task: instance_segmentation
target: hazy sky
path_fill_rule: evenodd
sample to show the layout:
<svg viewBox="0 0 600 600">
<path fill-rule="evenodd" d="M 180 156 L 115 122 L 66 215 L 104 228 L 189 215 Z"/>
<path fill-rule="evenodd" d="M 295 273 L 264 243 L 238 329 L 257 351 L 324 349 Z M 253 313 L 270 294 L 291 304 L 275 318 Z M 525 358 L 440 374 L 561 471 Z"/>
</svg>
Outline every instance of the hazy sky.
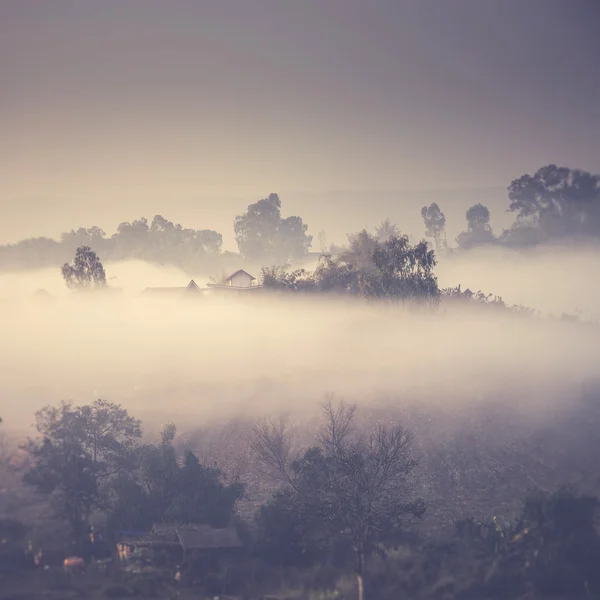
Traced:
<svg viewBox="0 0 600 600">
<path fill-rule="evenodd" d="M 95 224 L 114 230 L 119 221 L 159 212 L 193 226 L 216 227 L 248 204 L 274 190 L 297 198 L 304 192 L 395 190 L 505 186 L 515 177 L 550 162 L 600 171 L 600 35 L 600 2 L 591 0 L 0 0 L 0 241 Z"/>
</svg>

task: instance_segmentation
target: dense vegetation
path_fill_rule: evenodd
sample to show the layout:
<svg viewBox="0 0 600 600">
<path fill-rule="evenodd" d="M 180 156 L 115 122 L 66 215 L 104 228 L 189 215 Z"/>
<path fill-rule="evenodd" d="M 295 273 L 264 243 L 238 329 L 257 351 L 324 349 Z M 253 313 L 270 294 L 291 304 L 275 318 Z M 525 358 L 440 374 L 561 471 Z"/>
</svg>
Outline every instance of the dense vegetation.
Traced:
<svg viewBox="0 0 600 600">
<path fill-rule="evenodd" d="M 233 570 L 221 572 L 217 565 L 201 567 L 206 593 L 219 594 L 225 585 L 230 592 L 249 597 L 286 590 L 289 597 L 354 598 L 361 587 L 365 598 L 596 598 L 600 592 L 597 563 L 600 558 L 600 539 L 595 529 L 596 497 L 560 487 L 528 492 L 517 471 L 533 475 L 537 467 L 528 461 L 537 441 L 510 456 L 508 439 L 496 457 L 493 443 L 470 448 L 473 423 L 464 424 L 457 435 L 456 445 L 439 446 L 440 456 L 428 455 L 418 438 L 427 436 L 417 412 L 370 414 L 331 398 L 323 406 L 323 417 L 316 431 L 299 440 L 297 431 L 286 420 L 268 419 L 245 422 L 244 428 L 249 444 L 241 450 L 250 457 L 250 472 L 234 474 L 224 460 L 216 462 L 188 449 L 194 438 L 178 436 L 174 426 L 167 425 L 156 442 L 144 441 L 140 422 L 121 407 L 101 399 L 83 407 L 66 403 L 42 409 L 35 417 L 39 434 L 26 444 L 27 459 L 11 467 L 50 509 L 43 519 L 56 521 L 60 535 L 31 530 L 33 524 L 0 515 L 0 534 L 4 540 L 0 563 L 5 568 L 34 568 L 8 557 L 29 557 L 27 539 L 34 539 L 34 547 L 46 550 L 48 564 L 57 564 L 60 556 L 76 553 L 88 557 L 102 555 L 86 541 L 92 526 L 108 543 L 103 549 L 107 554 L 121 531 L 150 529 L 158 521 L 236 526 L 245 546 Z M 481 516 L 482 488 L 499 483 L 507 474 L 510 480 L 491 493 L 488 517 Z M 551 481 L 566 473 L 578 455 L 574 451 L 563 464 L 555 459 Z M 582 404 L 573 413 L 597 424 L 597 410 Z M 578 432 L 578 441 L 593 453 L 591 426 Z M 455 516 L 450 528 L 438 530 L 434 523 L 443 523 L 449 507 Z M 247 508 L 259 488 L 261 501 L 251 513 Z M 460 477 L 463 499 L 438 494 L 458 493 L 456 477 Z M 507 510 L 507 500 L 520 488 L 522 497 L 513 499 L 513 509 Z M 562 434 L 548 432 L 546 436 L 563 446 Z M 494 421 L 510 428 L 510 420 L 497 413 Z M 194 565 L 189 565 L 184 573 L 191 578 Z"/>
<path fill-rule="evenodd" d="M 283 265 L 304 258 L 312 246 L 313 238 L 307 232 L 308 227 L 299 216 L 281 217 L 281 200 L 277 194 L 271 194 L 266 198 L 249 205 L 246 212 L 235 217 L 233 225 L 239 254 L 222 251 L 223 235 L 211 229 L 189 229 L 158 214 L 150 222 L 145 218 L 121 223 L 114 234 L 109 236 L 97 226 L 64 232 L 59 241 L 47 238 L 32 238 L 13 244 L 0 246 L 0 270 L 59 266 L 71 259 L 78 247 L 89 247 L 106 261 L 137 259 L 180 267 L 189 273 L 212 272 L 238 267 L 241 260 L 252 265 Z M 514 225 L 497 236 L 492 229 L 490 210 L 479 202 L 466 211 L 467 228 L 456 239 L 456 249 L 468 250 L 473 247 L 492 244 L 515 248 L 524 248 L 563 239 L 581 237 L 597 241 L 600 236 L 600 176 L 576 169 L 547 165 L 532 175 L 526 174 L 512 181 L 508 188 L 508 210 L 516 215 Z M 421 208 L 426 234 L 438 251 L 452 250 L 446 238 L 446 217 L 437 202 Z M 399 232 L 389 221 L 385 221 L 376 233 L 380 242 L 398 236 Z M 334 254 L 340 250 L 325 242 L 325 232 L 319 234 L 320 250 Z"/>
</svg>

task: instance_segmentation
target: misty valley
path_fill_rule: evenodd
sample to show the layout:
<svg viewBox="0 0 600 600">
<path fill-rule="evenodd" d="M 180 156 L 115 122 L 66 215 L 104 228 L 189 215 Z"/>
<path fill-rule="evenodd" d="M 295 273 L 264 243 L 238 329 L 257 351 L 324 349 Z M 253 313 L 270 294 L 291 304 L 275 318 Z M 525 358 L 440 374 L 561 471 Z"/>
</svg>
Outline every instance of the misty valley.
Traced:
<svg viewBox="0 0 600 600">
<path fill-rule="evenodd" d="M 314 240 L 300 216 L 283 217 L 277 193 L 251 204 L 233 222 L 239 252 L 223 251 L 221 233 L 190 229 L 159 216 L 122 223 L 110 238 L 98 226 L 65 233 L 60 240 L 33 239 L 0 248 L 2 312 L 0 443 L 0 599 L 129 597 L 328 600 L 600 598 L 600 539 L 596 525 L 599 493 L 600 411 L 598 288 L 600 213 L 600 177 L 551 165 L 511 182 L 509 210 L 517 214 L 514 226 L 497 235 L 490 225 L 490 209 L 479 203 L 466 211 L 467 227 L 452 243 L 447 240 L 445 215 L 436 203 L 421 208 L 426 238 L 406 234 L 390 219 L 347 236 L 345 243 L 329 243 L 324 231 Z"/>
</svg>

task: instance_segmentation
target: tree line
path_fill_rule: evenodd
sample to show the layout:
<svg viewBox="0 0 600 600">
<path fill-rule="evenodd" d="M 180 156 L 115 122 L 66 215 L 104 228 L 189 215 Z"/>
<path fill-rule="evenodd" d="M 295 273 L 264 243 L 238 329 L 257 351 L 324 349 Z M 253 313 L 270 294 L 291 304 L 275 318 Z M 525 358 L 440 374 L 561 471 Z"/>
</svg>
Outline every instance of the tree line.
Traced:
<svg viewBox="0 0 600 600">
<path fill-rule="evenodd" d="M 143 443 L 141 423 L 120 406 L 104 400 L 98 400 L 89 405 L 77 406 L 64 402 L 57 406 L 48 406 L 37 412 L 35 418 L 38 435 L 24 445 L 30 459 L 23 480 L 50 500 L 57 518 L 68 525 L 79 552 L 84 552 L 92 515 L 101 516 L 109 539 L 117 540 L 121 531 L 134 530 L 150 531 L 154 523 L 171 522 L 225 527 L 235 522 L 236 504 L 245 494 L 242 482 L 227 482 L 219 469 L 203 464 L 194 452 L 187 450 L 179 455 L 174 444 L 177 429 L 172 425 L 165 426 L 159 443 Z M 284 422 L 263 421 L 255 424 L 252 446 L 256 461 L 278 484 L 278 489 L 257 514 L 257 549 L 271 560 L 298 563 L 315 560 L 317 549 L 321 555 L 336 548 L 343 556 L 353 557 L 360 587 L 368 559 L 402 531 L 406 519 L 421 517 L 426 509 L 423 500 L 415 496 L 408 479 L 416 464 L 411 454 L 412 435 L 399 424 L 378 425 L 366 431 L 356 426 L 356 406 L 328 401 L 324 406 L 323 425 L 313 444 L 302 452 L 294 453 Z M 308 544 L 309 554 L 303 557 Z"/>
<path fill-rule="evenodd" d="M 235 217 L 233 227 L 239 254 L 222 250 L 223 234 L 211 229 L 190 229 L 157 215 L 149 222 L 145 217 L 120 224 L 114 234 L 109 237 L 100 227 L 82 228 L 63 233 L 59 241 L 45 237 L 27 239 L 14 244 L 0 246 L 0 269 L 40 268 L 61 265 L 69 259 L 78 247 L 90 247 L 106 261 L 137 259 L 180 267 L 188 272 L 211 271 L 232 267 L 240 257 L 255 264 L 283 265 L 304 258 L 312 246 L 313 238 L 308 232 L 308 227 L 299 216 L 282 217 L 281 200 L 276 193 L 249 205 L 245 212 Z M 492 230 L 490 209 L 479 202 L 466 211 L 467 228 L 456 237 L 456 248 L 463 249 L 492 244 L 515 248 L 522 248 L 571 237 L 600 238 L 600 175 L 550 164 L 541 168 L 532 175 L 526 174 L 512 181 L 508 187 L 508 211 L 516 215 L 513 225 L 497 236 Z M 421 208 L 426 234 L 438 252 L 451 249 L 446 236 L 446 218 L 438 202 Z M 377 234 L 386 239 L 399 233 L 393 224 L 384 220 Z M 320 250 L 334 254 L 338 251 L 326 243 L 325 232 L 318 235 Z"/>
<path fill-rule="evenodd" d="M 40 268 L 62 265 L 71 258 L 78 248 L 85 247 L 90 248 L 105 261 L 119 261 L 135 259 L 175 266 L 192 273 L 203 271 L 212 272 L 238 265 L 240 256 L 246 261 L 255 262 L 273 261 L 284 263 L 306 256 L 313 238 L 307 232 L 307 226 L 300 217 L 292 216 L 285 218 L 281 216 L 281 202 L 277 194 L 270 194 L 268 197 L 250 205 L 245 213 L 237 216 L 234 221 L 235 236 L 240 254 L 224 251 L 222 233 L 209 229 L 191 229 L 170 221 L 158 214 L 150 222 L 144 217 L 133 221 L 121 223 L 113 235 L 109 236 L 99 227 L 81 228 L 62 234 L 60 241 L 44 237 L 27 239 L 15 244 L 0 246 L 0 268 L 7 269 Z"/>
<path fill-rule="evenodd" d="M 524 248 L 568 238 L 584 238 L 598 240 L 600 236 L 600 175 L 551 164 L 538 169 L 533 175 L 526 174 L 512 181 L 508 187 L 508 211 L 516 215 L 512 226 L 496 236 L 490 224 L 491 215 L 488 207 L 480 203 L 471 206 L 466 212 L 467 228 L 456 237 L 457 248 L 465 249 L 492 244 L 515 248 Z M 448 248 L 445 232 L 446 218 L 437 203 L 433 203 L 428 207 L 423 207 L 422 212 L 427 236 L 433 240 L 438 250 Z"/>
<path fill-rule="evenodd" d="M 361 415 L 356 406 L 328 399 L 323 405 L 322 420 L 307 443 L 299 444 L 285 419 L 259 419 L 250 424 L 250 451 L 254 467 L 269 489 L 255 513 L 242 518 L 238 508 L 247 495 L 246 486 L 179 442 L 175 425 L 166 425 L 155 443 L 143 438 L 142 423 L 120 406 L 102 399 L 79 407 L 67 402 L 43 408 L 35 416 L 37 435 L 24 444 L 29 458 L 22 467 L 24 481 L 52 506 L 56 519 L 65 525 L 78 553 L 97 554 L 87 543 L 92 525 L 113 544 L 123 531 L 149 531 L 155 523 L 165 522 L 237 527 L 244 549 L 236 561 L 236 580 L 227 584 L 247 593 L 259 581 L 286 582 L 323 590 L 337 588 L 339 598 L 369 598 L 385 600 L 399 597 L 519 599 L 534 590 L 537 598 L 559 593 L 571 598 L 596 597 L 600 590 L 597 562 L 600 558 L 600 542 L 594 523 L 598 500 L 561 487 L 554 492 L 533 492 L 525 497 L 520 511 L 510 523 L 493 517 L 478 520 L 465 515 L 455 520 L 453 536 L 441 540 L 418 532 L 432 495 L 423 499 L 422 472 L 414 436 L 397 418 L 372 420 Z M 29 527 L 0 518 L 0 531 L 5 541 L 21 539 Z M 209 566 L 203 565 L 202 578 L 207 579 Z"/>
</svg>

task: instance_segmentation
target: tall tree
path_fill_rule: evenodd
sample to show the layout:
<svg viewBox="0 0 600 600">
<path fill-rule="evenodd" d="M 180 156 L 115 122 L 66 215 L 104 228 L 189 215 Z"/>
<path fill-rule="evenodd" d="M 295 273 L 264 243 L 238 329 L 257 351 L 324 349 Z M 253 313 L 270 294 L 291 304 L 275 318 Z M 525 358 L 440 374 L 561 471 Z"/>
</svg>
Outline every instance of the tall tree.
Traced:
<svg viewBox="0 0 600 600">
<path fill-rule="evenodd" d="M 103 400 L 98 400 L 88 406 L 73 407 L 70 403 L 63 402 L 57 407 L 47 406 L 36 413 L 36 428 L 41 437 L 28 440 L 26 448 L 33 462 L 32 467 L 24 474 L 25 481 L 37 488 L 40 492 L 50 494 L 58 514 L 68 522 L 79 542 L 85 532 L 91 510 L 99 505 L 101 498 L 101 486 L 116 474 L 127 470 L 132 452 L 141 433 L 140 423 L 119 406 Z"/>
<path fill-rule="evenodd" d="M 446 246 L 445 232 L 446 218 L 444 214 L 441 210 L 438 204 L 434 202 L 429 206 L 422 207 L 421 214 L 425 224 L 426 235 L 433 239 L 437 250 L 440 250 Z"/>
<path fill-rule="evenodd" d="M 345 540 L 354 551 L 359 598 L 363 599 L 363 577 L 366 562 L 373 552 L 385 552 L 385 544 L 401 532 L 408 517 L 422 517 L 425 509 L 424 501 L 412 497 L 408 477 L 417 465 L 411 454 L 412 435 L 399 425 L 390 426 L 380 425 L 362 431 L 355 424 L 356 407 L 340 404 L 335 407 L 330 400 L 325 406 L 325 423 L 318 436 L 318 443 L 295 460 L 284 428 L 281 424 L 266 422 L 256 428 L 254 446 L 258 460 L 273 476 L 278 478 L 287 491 L 291 511 L 312 522 L 312 527 L 325 529 L 331 537 Z"/>
<path fill-rule="evenodd" d="M 533 175 L 526 174 L 512 181 L 508 188 L 508 194 L 510 201 L 509 210 L 517 214 L 517 225 L 532 226 L 540 230 L 546 239 L 572 235 L 600 236 L 600 175 L 550 164 L 541 168 Z"/>
<path fill-rule="evenodd" d="M 489 223 L 490 219 L 490 212 L 488 208 L 479 203 L 472 206 L 466 211 L 467 231 L 460 234 L 457 238 L 457 242 L 460 247 L 466 249 L 481 245 L 492 243 L 496 240 L 491 227 Z"/>
<path fill-rule="evenodd" d="M 246 213 L 237 216 L 234 221 L 234 229 L 239 250 L 244 257 L 253 260 L 270 260 L 283 265 L 292 259 L 301 258 L 307 254 L 312 242 L 312 237 L 306 233 L 308 226 L 304 224 L 301 218 L 296 216 L 281 218 L 281 202 L 278 195 L 273 193 L 266 198 L 248 206 Z"/>
<path fill-rule="evenodd" d="M 75 257 L 71 264 L 65 263 L 62 268 L 62 274 L 66 284 L 69 288 L 74 290 L 89 289 L 106 286 L 106 274 L 103 266 L 96 254 L 89 246 L 82 246 L 77 249 Z"/>
</svg>

